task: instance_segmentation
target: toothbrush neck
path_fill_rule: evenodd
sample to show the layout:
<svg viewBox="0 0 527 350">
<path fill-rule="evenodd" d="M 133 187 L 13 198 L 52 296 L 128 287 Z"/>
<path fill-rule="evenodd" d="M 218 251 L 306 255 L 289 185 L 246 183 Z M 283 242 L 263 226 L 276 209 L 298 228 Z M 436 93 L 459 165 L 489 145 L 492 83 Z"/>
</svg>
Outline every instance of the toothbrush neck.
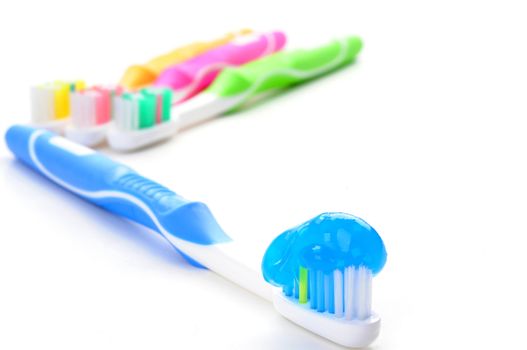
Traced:
<svg viewBox="0 0 527 350">
<path fill-rule="evenodd" d="M 263 252 L 259 253 L 250 247 L 239 242 L 232 241 L 209 245 L 202 245 L 182 240 L 174 236 L 168 236 L 167 239 L 179 250 L 200 264 L 227 279 L 263 298 L 272 302 L 272 287 L 264 281 L 260 265 Z"/>
<path fill-rule="evenodd" d="M 223 260 L 223 265 L 215 266 L 210 269 L 261 297 L 272 302 L 272 287 L 264 280 L 261 269 L 261 263 L 264 252 L 254 249 L 247 244 L 242 243 L 238 241 L 231 241 L 231 242 L 214 245 Z"/>
</svg>

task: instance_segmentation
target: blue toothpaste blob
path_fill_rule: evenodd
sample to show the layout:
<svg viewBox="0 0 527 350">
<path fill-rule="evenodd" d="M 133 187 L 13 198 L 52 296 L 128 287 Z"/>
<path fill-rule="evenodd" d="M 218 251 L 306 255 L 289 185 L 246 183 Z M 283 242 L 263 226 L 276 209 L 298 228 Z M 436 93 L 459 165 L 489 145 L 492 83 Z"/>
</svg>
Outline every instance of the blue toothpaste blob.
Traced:
<svg viewBox="0 0 527 350">
<path fill-rule="evenodd" d="M 273 285 L 283 287 L 287 295 L 298 283 L 300 266 L 325 273 L 351 266 L 357 267 L 364 266 L 371 270 L 373 276 L 382 270 L 385 264 L 387 255 L 383 241 L 376 231 L 362 219 L 346 213 L 323 213 L 312 219 L 279 235 L 269 246 L 263 258 L 262 269 L 265 280 Z"/>
</svg>

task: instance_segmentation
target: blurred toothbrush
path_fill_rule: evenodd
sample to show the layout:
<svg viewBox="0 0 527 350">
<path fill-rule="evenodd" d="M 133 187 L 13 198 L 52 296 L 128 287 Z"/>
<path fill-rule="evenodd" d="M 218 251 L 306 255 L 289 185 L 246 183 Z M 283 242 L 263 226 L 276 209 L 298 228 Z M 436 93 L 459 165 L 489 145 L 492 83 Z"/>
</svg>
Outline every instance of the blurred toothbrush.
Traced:
<svg viewBox="0 0 527 350">
<path fill-rule="evenodd" d="M 227 34 L 220 38 L 210 41 L 193 43 L 176 49 L 168 53 L 159 56 L 142 65 L 133 65 L 128 68 L 121 79 L 120 84 L 123 88 L 130 89 L 137 89 L 152 84 L 156 79 L 160 73 L 169 67 L 188 60 L 201 54 L 220 46 L 224 45 L 232 40 L 252 32 L 248 29 L 244 29 L 237 32 Z"/>
<path fill-rule="evenodd" d="M 57 81 L 52 83 L 47 83 L 31 87 L 30 92 L 31 118 L 31 124 L 43 128 L 57 132 L 62 133 L 68 121 L 70 114 L 70 93 L 83 90 L 86 84 L 82 81 L 67 82 Z"/>
<path fill-rule="evenodd" d="M 238 66 L 271 54 L 282 49 L 284 47 L 286 40 L 285 34 L 281 32 L 272 32 L 270 33 L 255 35 L 247 35 L 239 38 L 227 44 L 207 52 L 194 58 L 179 64 L 170 67 L 161 73 L 154 84 L 154 86 L 161 87 L 169 87 L 174 91 L 173 102 L 176 104 L 184 101 L 194 96 L 210 85 L 223 68 L 231 66 Z"/>
<path fill-rule="evenodd" d="M 84 94 L 85 84 L 81 81 L 71 83 L 67 82 L 57 82 L 40 85 L 31 88 L 31 106 L 32 124 L 61 133 L 65 131 L 67 137 L 84 145 L 92 147 L 99 144 L 105 140 L 105 130 L 111 118 L 112 110 L 112 100 L 114 95 L 119 95 L 124 89 L 128 90 L 137 89 L 153 83 L 161 72 L 169 67 L 188 60 L 221 46 L 235 39 L 240 39 L 252 32 L 248 29 L 244 29 L 237 32 L 230 33 L 218 39 L 206 42 L 198 42 L 187 45 L 155 58 L 143 65 L 135 65 L 128 68 L 121 80 L 120 86 L 111 88 L 98 86 L 90 88 Z M 70 92 L 77 92 L 75 96 L 70 96 Z M 70 122 L 70 109 L 73 114 Z"/>
<path fill-rule="evenodd" d="M 172 108 L 170 119 L 153 127 L 139 128 L 134 127 L 122 128 L 118 125 L 138 126 L 140 122 L 115 123 L 109 130 L 107 136 L 109 145 L 115 150 L 130 151 L 151 145 L 175 134 L 177 131 L 230 111 L 240 106 L 252 97 L 274 90 L 281 89 L 316 78 L 351 63 L 360 51 L 362 47 L 362 41 L 357 37 L 349 37 L 344 39 L 331 42 L 321 47 L 313 49 L 280 52 L 236 68 L 226 68 L 220 73 L 211 86 L 195 97 Z M 139 113 L 131 115 L 126 113 L 115 117 L 126 120 L 137 117 L 140 121 L 143 116 Z"/>
<path fill-rule="evenodd" d="M 204 203 L 187 200 L 174 192 L 99 153 L 44 130 L 23 126 L 13 126 L 6 132 L 6 141 L 9 148 L 18 159 L 56 184 L 98 206 L 156 231 L 193 264 L 207 268 L 273 303 L 277 311 L 293 322 L 329 340 L 348 347 L 366 347 L 376 339 L 380 330 L 380 317 L 372 311 L 372 277 L 381 271 L 385 264 L 387 256 L 383 241 L 376 231 L 363 220 L 345 213 L 324 213 L 277 236 L 261 256 L 228 237 Z"/>
</svg>

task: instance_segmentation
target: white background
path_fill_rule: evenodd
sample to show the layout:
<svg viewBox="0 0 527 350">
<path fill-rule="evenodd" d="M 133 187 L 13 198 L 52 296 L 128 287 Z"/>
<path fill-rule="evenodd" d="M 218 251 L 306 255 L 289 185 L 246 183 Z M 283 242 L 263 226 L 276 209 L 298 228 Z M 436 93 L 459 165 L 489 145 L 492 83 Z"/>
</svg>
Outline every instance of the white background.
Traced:
<svg viewBox="0 0 527 350">
<path fill-rule="evenodd" d="M 246 27 L 263 30 L 282 29 L 290 35 L 289 47 L 314 45 L 345 34 L 360 34 L 366 43 L 357 63 L 341 72 L 300 87 L 237 115 L 217 120 L 187 132 L 156 148 L 115 157 L 188 198 L 205 201 L 228 233 L 265 247 L 274 236 L 324 211 L 347 211 L 365 219 L 382 235 L 389 253 L 388 264 L 374 282 L 374 306 L 383 319 L 382 332 L 372 349 L 526 349 L 526 247 L 527 171 L 526 167 L 527 67 L 527 12 L 522 1 L 326 1 L 308 4 L 295 1 L 216 1 L 168 2 L 151 0 L 138 2 L 84 1 L 3 1 L 0 5 L 0 129 L 28 119 L 28 86 L 53 79 L 83 78 L 92 83 L 116 82 L 126 67 L 187 42 Z M 190 267 L 159 238 L 72 196 L 13 160 L 2 141 L 0 148 L 0 349 L 329 349 L 338 347 L 295 326 L 279 316 L 268 303 L 209 272 Z"/>
</svg>

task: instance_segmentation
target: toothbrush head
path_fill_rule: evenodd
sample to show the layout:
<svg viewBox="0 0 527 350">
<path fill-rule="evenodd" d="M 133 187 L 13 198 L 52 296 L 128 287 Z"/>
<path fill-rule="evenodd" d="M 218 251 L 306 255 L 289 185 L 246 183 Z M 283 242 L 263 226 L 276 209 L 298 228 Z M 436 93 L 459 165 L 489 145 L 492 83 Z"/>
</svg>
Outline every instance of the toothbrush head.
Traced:
<svg viewBox="0 0 527 350">
<path fill-rule="evenodd" d="M 67 82 L 57 81 L 52 83 L 47 83 L 31 87 L 30 93 L 31 109 L 31 120 L 33 124 L 56 131 L 61 131 L 65 124 L 65 121 L 70 114 L 70 93 L 84 89 L 85 85 L 83 81 Z"/>
<path fill-rule="evenodd" d="M 273 301 L 276 308 L 285 317 L 311 331 L 342 345 L 350 347 L 363 347 L 369 345 L 378 335 L 380 328 L 380 318 L 371 311 L 372 278 L 384 267 L 387 254 L 382 240 L 375 230 L 361 219 L 345 213 L 324 213 L 279 235 L 268 248 L 264 256 L 262 264 L 263 275 L 266 281 L 276 286 Z"/>
<path fill-rule="evenodd" d="M 105 140 L 106 128 L 112 118 L 112 101 L 114 97 L 122 94 L 122 89 L 119 87 L 94 86 L 82 91 L 77 91 L 70 93 L 70 97 L 71 123 L 65 128 L 65 133 L 68 138 L 86 146 L 93 147 Z"/>
<path fill-rule="evenodd" d="M 114 98 L 114 120 L 113 127 L 109 129 L 107 137 L 110 145 L 113 149 L 124 151 L 129 151 L 146 146 L 173 134 L 177 128 L 175 123 L 171 119 L 172 93 L 171 89 L 161 88 L 146 88 L 136 92 L 127 92 Z"/>
</svg>

